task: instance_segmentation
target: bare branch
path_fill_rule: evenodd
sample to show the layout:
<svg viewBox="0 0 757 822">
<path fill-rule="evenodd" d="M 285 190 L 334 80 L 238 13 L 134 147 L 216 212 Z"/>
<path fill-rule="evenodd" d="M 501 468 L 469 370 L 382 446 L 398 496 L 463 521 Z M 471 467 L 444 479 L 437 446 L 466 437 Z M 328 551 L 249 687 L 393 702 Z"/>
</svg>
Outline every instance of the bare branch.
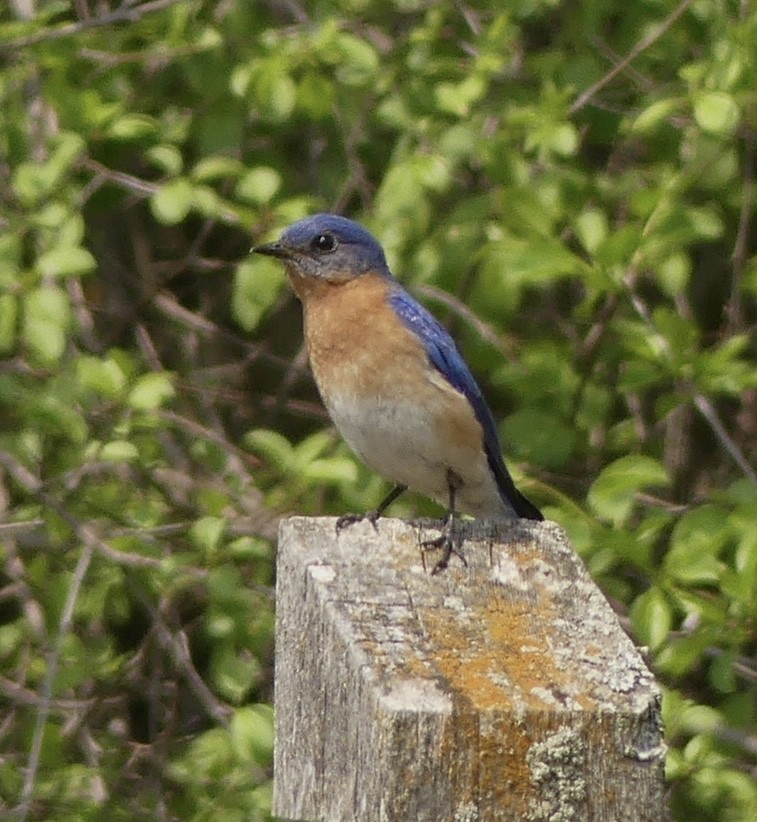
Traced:
<svg viewBox="0 0 757 822">
<path fill-rule="evenodd" d="M 83 19 L 77 22 L 43 30 L 34 34 L 12 40 L 0 46 L 0 54 L 15 51 L 41 43 L 54 41 L 68 37 L 75 36 L 91 29 L 107 26 L 123 22 L 134 22 L 148 14 L 162 10 L 185 0 L 153 0 L 135 6 L 131 0 L 126 0 L 114 11 L 99 17 Z"/>
<path fill-rule="evenodd" d="M 17 811 L 19 822 L 25 822 L 30 809 L 40 760 L 45 729 L 51 708 L 54 682 L 56 677 L 64 640 L 70 631 L 76 602 L 82 585 L 95 551 L 95 544 L 91 541 L 83 547 L 70 582 L 59 621 L 56 639 L 47 659 L 47 669 L 40 693 L 41 704 L 36 714 L 30 749 L 20 801 Z"/>
<path fill-rule="evenodd" d="M 135 579 L 129 578 L 128 583 L 131 590 L 149 614 L 159 643 L 169 654 L 177 668 L 184 676 L 189 686 L 210 717 L 223 726 L 227 726 L 231 709 L 219 701 L 205 684 L 192 661 L 187 637 L 183 629 L 173 633 L 167 625 L 159 610 Z"/>
<path fill-rule="evenodd" d="M 608 84 L 627 68 L 640 54 L 654 43 L 668 31 L 691 4 L 693 0 L 683 0 L 664 21 L 646 36 L 640 40 L 628 54 L 603 77 L 583 92 L 570 108 L 569 115 L 574 115 L 590 101 L 594 95 Z"/>
<path fill-rule="evenodd" d="M 748 256 L 751 219 L 755 197 L 755 149 L 754 142 L 751 138 L 743 141 L 744 145 L 741 205 L 737 230 L 732 255 L 732 263 L 733 273 L 731 285 L 731 293 L 725 309 L 727 329 L 736 330 L 740 328 L 743 322 L 741 292 L 743 273 Z"/>
<path fill-rule="evenodd" d="M 757 473 L 748 461 L 726 430 L 715 409 L 708 399 L 701 394 L 695 392 L 693 398 L 696 408 L 709 424 L 719 442 L 736 463 L 747 478 L 757 486 Z"/>
<path fill-rule="evenodd" d="M 728 453 L 744 474 L 751 482 L 757 485 L 757 473 L 739 448 L 735 441 L 731 438 L 712 404 L 696 387 L 693 383 L 686 381 L 685 386 L 691 396 L 696 408 L 709 424 L 713 432 L 723 448 Z M 628 289 L 632 305 L 640 317 L 655 335 L 664 351 L 670 355 L 670 347 L 666 338 L 656 330 L 649 311 L 643 300 L 633 290 L 633 274 L 628 274 L 625 283 Z"/>
<path fill-rule="evenodd" d="M 498 350 L 504 357 L 509 358 L 513 355 L 512 347 L 508 347 L 490 325 L 481 320 L 477 315 L 460 300 L 449 293 L 432 286 L 425 285 L 415 289 L 420 293 L 439 303 L 443 304 L 475 329 L 476 333 L 483 339 Z"/>
</svg>

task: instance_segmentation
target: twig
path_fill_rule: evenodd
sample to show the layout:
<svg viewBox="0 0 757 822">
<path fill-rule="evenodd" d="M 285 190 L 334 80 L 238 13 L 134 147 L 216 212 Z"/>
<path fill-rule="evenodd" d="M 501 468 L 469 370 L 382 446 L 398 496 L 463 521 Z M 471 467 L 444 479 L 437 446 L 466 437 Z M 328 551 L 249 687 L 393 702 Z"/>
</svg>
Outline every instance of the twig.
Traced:
<svg viewBox="0 0 757 822">
<path fill-rule="evenodd" d="M 730 666 L 734 674 L 753 684 L 757 684 L 757 666 L 754 659 L 740 656 L 731 661 Z M 715 646 L 705 649 L 705 655 L 712 659 L 719 659 L 727 653 L 721 648 Z M 692 632 L 684 632 L 682 636 L 690 636 Z"/>
<path fill-rule="evenodd" d="M 47 658 L 47 671 L 42 684 L 40 696 L 41 704 L 36 715 L 29 755 L 20 802 L 17 811 L 19 822 L 25 822 L 30 808 L 39 765 L 46 723 L 50 713 L 53 694 L 53 689 L 64 640 L 70 631 L 75 605 L 82 585 L 95 551 L 94 543 L 85 544 L 78 560 L 67 592 L 65 601 L 59 621 L 57 634 L 54 645 Z"/>
<path fill-rule="evenodd" d="M 43 489 L 42 484 L 32 473 L 7 452 L 0 451 L 0 465 L 4 466 L 10 475 L 30 494 L 47 508 L 53 511 L 70 526 L 77 538 L 86 546 L 98 551 L 102 556 L 119 565 L 135 568 L 149 568 L 156 569 L 162 567 L 162 560 L 156 558 L 124 552 L 114 548 L 97 535 L 91 526 L 80 521 L 56 498 Z"/>
<path fill-rule="evenodd" d="M 739 729 L 723 724 L 719 724 L 714 727 L 711 732 L 718 739 L 730 745 L 734 745 L 738 747 L 746 754 L 752 757 L 757 756 L 757 736 L 749 734 Z"/>
<path fill-rule="evenodd" d="M 717 439 L 751 482 L 757 485 L 757 473 L 731 438 L 720 420 L 715 409 L 706 397 L 695 392 L 693 397 L 695 406 L 710 425 Z"/>
<path fill-rule="evenodd" d="M 20 533 L 22 533 L 40 528 L 45 525 L 45 520 L 40 518 L 26 521 L 8 522 L 0 523 L 0 536 L 4 539 L 10 538 Z"/>
<path fill-rule="evenodd" d="M 754 175 L 755 171 L 755 147 L 752 139 L 746 139 L 744 143 L 743 178 L 742 183 L 742 199 L 737 230 L 732 257 L 732 267 L 733 271 L 730 297 L 725 308 L 727 329 L 738 329 L 743 321 L 742 313 L 741 288 L 743 273 L 748 255 L 751 217 L 753 208 L 755 189 Z"/>
<path fill-rule="evenodd" d="M 604 302 L 596 314 L 596 318 L 592 326 L 584 337 L 577 350 L 575 359 L 579 366 L 583 366 L 583 371 L 579 385 L 575 391 L 570 413 L 571 418 L 575 419 L 582 402 L 594 368 L 594 356 L 597 351 L 609 328 L 610 321 L 618 308 L 619 300 L 617 294 L 611 293 L 606 297 Z"/>
<path fill-rule="evenodd" d="M 202 425 L 195 420 L 172 411 L 163 410 L 159 412 L 160 416 L 173 425 L 195 437 L 201 437 L 218 445 L 222 448 L 228 457 L 234 461 L 232 468 L 234 472 L 244 479 L 246 484 L 250 482 L 247 466 L 260 465 L 260 461 L 253 455 L 235 446 L 220 432 Z"/>
<path fill-rule="evenodd" d="M 628 54 L 603 77 L 583 92 L 572 105 L 569 111 L 569 115 L 575 114 L 589 102 L 593 96 L 627 68 L 640 54 L 666 33 L 691 4 L 693 0 L 683 0 L 660 25 L 639 41 Z"/>
<path fill-rule="evenodd" d="M 0 693 L 3 697 L 16 704 L 28 707 L 38 708 L 44 706 L 44 698 L 38 694 L 5 677 L 0 677 Z M 48 707 L 62 713 L 73 711 L 86 710 L 96 703 L 96 698 L 80 699 L 59 698 L 50 700 Z"/>
<path fill-rule="evenodd" d="M 695 385 L 689 381 L 685 381 L 685 386 L 690 393 L 696 408 L 709 424 L 719 442 L 750 481 L 757 486 L 757 473 L 728 433 L 720 419 L 714 407 L 706 397 L 698 391 Z M 626 279 L 625 283 L 629 291 L 632 304 L 637 313 L 658 339 L 663 350 L 670 356 L 670 347 L 666 338 L 657 331 L 647 308 L 643 301 L 633 290 L 630 274 Z"/>
<path fill-rule="evenodd" d="M 180 304 L 171 293 L 159 292 L 153 298 L 153 307 L 166 316 L 185 325 L 194 330 L 205 334 L 216 335 L 221 331 L 219 326 L 201 315 L 189 310 Z"/>
<path fill-rule="evenodd" d="M 173 633 L 166 624 L 159 610 L 135 579 L 127 578 L 128 586 L 134 595 L 149 614 L 160 645 L 168 652 L 178 669 L 185 677 L 188 685 L 204 708 L 209 717 L 226 728 L 231 709 L 219 702 L 207 686 L 195 668 L 192 661 L 186 634 L 183 630 Z"/>
<path fill-rule="evenodd" d="M 129 174 L 111 169 L 96 161 L 89 158 L 82 158 L 80 161 L 81 166 L 101 177 L 106 180 L 115 184 L 129 191 L 143 195 L 149 196 L 157 192 L 161 187 L 159 183 L 150 182 Z"/>
<path fill-rule="evenodd" d="M 612 49 L 608 44 L 598 37 L 591 38 L 591 44 L 604 57 L 611 63 L 616 64 L 622 60 L 621 56 Z M 625 68 L 627 76 L 641 88 L 646 91 L 651 90 L 654 86 L 653 82 L 647 78 L 634 68 L 629 66 Z"/>
<path fill-rule="evenodd" d="M 165 9 L 184 0 L 154 0 L 135 6 L 131 0 L 126 0 L 114 11 L 99 17 L 85 19 L 80 21 L 49 29 L 12 40 L 0 46 L 0 54 L 18 50 L 44 42 L 49 42 L 76 35 L 91 29 L 124 22 L 133 22 L 138 20 L 144 15 Z"/>
<path fill-rule="evenodd" d="M 501 337 L 493 330 L 491 326 L 483 321 L 460 300 L 448 293 L 433 286 L 424 285 L 415 289 L 418 293 L 444 305 L 474 328 L 477 334 L 488 343 L 498 350 L 504 357 L 508 358 L 512 357 L 512 346 L 508 351 L 508 347 L 503 341 Z"/>
<path fill-rule="evenodd" d="M 47 659 L 47 672 L 40 691 L 40 705 L 36 717 L 22 792 L 15 814 L 20 822 L 25 822 L 30 809 L 40 760 L 45 728 L 52 707 L 53 689 L 63 643 L 71 628 L 76 601 L 95 552 L 100 553 L 110 560 L 134 567 L 159 567 L 160 561 L 152 558 L 123 553 L 114 549 L 96 535 L 89 525 L 80 522 L 57 500 L 43 490 L 41 481 L 7 452 L 0 451 L 0 465 L 29 493 L 67 522 L 83 545 L 83 549 L 75 567 L 58 624 L 56 639 Z M 140 589 L 139 598 L 153 618 L 162 644 L 169 650 L 175 662 L 184 673 L 191 687 L 210 715 L 219 722 L 226 722 L 227 712 L 204 684 L 191 663 L 185 637 L 181 640 L 173 636 L 163 623 L 157 610 Z"/>
</svg>

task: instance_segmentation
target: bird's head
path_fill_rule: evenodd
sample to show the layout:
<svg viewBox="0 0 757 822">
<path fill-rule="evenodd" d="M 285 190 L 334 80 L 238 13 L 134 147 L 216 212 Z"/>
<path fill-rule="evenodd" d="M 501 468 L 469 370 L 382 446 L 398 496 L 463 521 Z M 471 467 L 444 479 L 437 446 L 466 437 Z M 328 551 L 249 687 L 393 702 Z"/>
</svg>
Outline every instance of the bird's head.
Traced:
<svg viewBox="0 0 757 822">
<path fill-rule="evenodd" d="M 294 223 L 285 230 L 278 241 L 253 247 L 253 252 L 275 257 L 282 260 L 291 276 L 336 283 L 349 280 L 371 271 L 389 274 L 384 253 L 378 241 L 362 226 L 346 218 L 330 214 L 317 214 Z"/>
</svg>

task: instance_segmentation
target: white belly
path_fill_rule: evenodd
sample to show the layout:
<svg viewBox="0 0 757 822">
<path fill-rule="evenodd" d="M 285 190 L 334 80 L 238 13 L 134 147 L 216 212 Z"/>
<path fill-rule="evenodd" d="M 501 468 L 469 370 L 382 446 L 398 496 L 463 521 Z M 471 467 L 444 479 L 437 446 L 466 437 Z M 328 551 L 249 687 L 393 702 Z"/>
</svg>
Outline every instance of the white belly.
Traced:
<svg viewBox="0 0 757 822">
<path fill-rule="evenodd" d="M 396 484 L 404 485 L 433 499 L 446 507 L 449 501 L 448 470 L 452 471 L 463 481 L 455 496 L 458 511 L 482 518 L 513 517 L 514 513 L 501 499 L 481 443 L 474 448 L 439 438 L 434 410 L 416 402 L 398 402 L 385 399 L 359 400 L 352 395 L 332 395 L 323 399 L 333 421 L 350 447 L 377 473 Z"/>
</svg>

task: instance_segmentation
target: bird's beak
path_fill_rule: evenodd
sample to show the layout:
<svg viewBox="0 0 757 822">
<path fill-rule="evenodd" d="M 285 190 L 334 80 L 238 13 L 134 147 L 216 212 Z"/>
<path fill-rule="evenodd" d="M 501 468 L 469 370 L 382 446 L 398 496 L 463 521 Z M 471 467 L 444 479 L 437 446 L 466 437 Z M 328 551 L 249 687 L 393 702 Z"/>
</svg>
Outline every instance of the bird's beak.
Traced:
<svg viewBox="0 0 757 822">
<path fill-rule="evenodd" d="M 265 244 L 252 247 L 251 252 L 284 259 L 288 258 L 292 255 L 290 249 L 278 242 L 272 242 L 274 243 Z"/>
</svg>

